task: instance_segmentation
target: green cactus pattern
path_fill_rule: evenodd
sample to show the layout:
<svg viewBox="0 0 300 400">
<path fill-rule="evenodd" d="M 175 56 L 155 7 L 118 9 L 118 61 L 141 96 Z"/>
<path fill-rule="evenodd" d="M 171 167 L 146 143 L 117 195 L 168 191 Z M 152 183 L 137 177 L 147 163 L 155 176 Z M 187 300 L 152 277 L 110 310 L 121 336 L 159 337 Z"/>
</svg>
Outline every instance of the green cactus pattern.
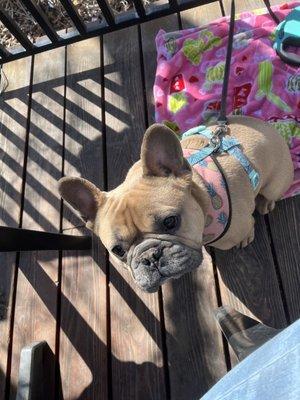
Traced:
<svg viewBox="0 0 300 400">
<path fill-rule="evenodd" d="M 183 93 L 175 93 L 171 95 L 170 95 L 168 99 L 168 109 L 174 114 L 181 110 L 183 107 L 187 105 L 187 99 L 185 94 Z"/>
<path fill-rule="evenodd" d="M 210 90 L 213 85 L 216 84 L 220 84 L 222 83 L 224 78 L 225 64 L 224 62 L 221 62 L 216 65 L 207 69 L 205 78 L 205 82 L 204 86 L 206 90 Z"/>
<path fill-rule="evenodd" d="M 270 33 L 269 37 L 268 37 L 272 44 L 274 43 L 276 38 L 276 34 L 275 31 L 271 33 Z"/>
<path fill-rule="evenodd" d="M 221 44 L 221 39 L 213 34 L 210 30 L 204 30 L 200 32 L 198 39 L 186 39 L 183 45 L 183 52 L 186 58 L 194 65 L 199 65 L 200 61 L 201 61 L 203 52 L 211 49 Z"/>
<path fill-rule="evenodd" d="M 295 123 L 297 122 L 285 121 L 278 121 L 271 124 L 278 130 L 278 131 L 285 140 L 289 143 L 290 138 L 293 137 L 300 137 L 300 127 Z"/>
<path fill-rule="evenodd" d="M 286 112 L 292 112 L 291 108 L 278 96 L 272 92 L 272 83 L 273 67 L 272 62 L 266 60 L 260 63 L 259 62 L 258 85 L 258 91 L 255 98 L 259 99 L 265 97 L 274 104 L 280 109 Z"/>
</svg>

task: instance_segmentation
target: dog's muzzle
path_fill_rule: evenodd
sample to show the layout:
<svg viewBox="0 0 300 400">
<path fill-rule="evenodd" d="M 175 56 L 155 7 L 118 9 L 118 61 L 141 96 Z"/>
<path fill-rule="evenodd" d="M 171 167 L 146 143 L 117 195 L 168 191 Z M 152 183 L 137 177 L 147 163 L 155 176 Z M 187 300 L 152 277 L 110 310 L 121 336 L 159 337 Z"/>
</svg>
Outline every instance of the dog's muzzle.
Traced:
<svg viewBox="0 0 300 400">
<path fill-rule="evenodd" d="M 155 239 L 146 239 L 131 249 L 128 255 L 127 263 L 130 267 L 134 278 L 136 282 L 141 289 L 150 293 L 157 291 L 160 285 L 169 279 L 175 279 L 196 268 L 202 263 L 203 257 L 202 252 L 193 249 L 181 243 Z"/>
</svg>

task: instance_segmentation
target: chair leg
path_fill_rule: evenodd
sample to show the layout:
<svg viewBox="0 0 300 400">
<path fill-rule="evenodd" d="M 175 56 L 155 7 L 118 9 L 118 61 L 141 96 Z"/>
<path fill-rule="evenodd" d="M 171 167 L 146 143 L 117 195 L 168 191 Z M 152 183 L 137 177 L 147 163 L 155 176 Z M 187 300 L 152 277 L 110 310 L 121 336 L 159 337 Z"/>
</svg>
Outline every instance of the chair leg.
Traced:
<svg viewBox="0 0 300 400">
<path fill-rule="evenodd" d="M 54 355 L 48 345 L 46 341 L 39 341 L 25 347 L 21 350 L 19 371 L 19 375 L 16 400 L 54 400 L 55 394 L 55 365 L 56 363 Z"/>
<path fill-rule="evenodd" d="M 246 357 L 270 339 L 279 333 L 282 329 L 276 329 L 265 325 L 247 316 L 240 313 L 234 309 L 228 306 L 218 308 L 215 312 L 215 317 L 225 337 L 240 361 Z"/>
<path fill-rule="evenodd" d="M 77 236 L 54 233 L 44 232 L 25 229 L 5 227 L 0 227 L 0 252 L 46 250 L 87 250 L 92 248 L 92 238 L 89 236 Z"/>
</svg>

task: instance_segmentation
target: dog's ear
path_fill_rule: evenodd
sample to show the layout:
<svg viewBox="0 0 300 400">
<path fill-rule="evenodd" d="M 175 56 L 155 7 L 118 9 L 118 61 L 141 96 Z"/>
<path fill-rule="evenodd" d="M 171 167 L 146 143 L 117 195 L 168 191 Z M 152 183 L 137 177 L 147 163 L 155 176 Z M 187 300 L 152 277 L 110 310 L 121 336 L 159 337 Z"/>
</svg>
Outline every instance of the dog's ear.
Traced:
<svg viewBox="0 0 300 400">
<path fill-rule="evenodd" d="M 145 133 L 141 149 L 141 158 L 144 175 L 165 176 L 173 175 L 177 176 L 181 176 L 191 172 L 191 169 L 188 163 L 184 158 L 180 142 L 175 133 L 169 128 L 161 124 L 154 124 L 147 129 Z"/>
<path fill-rule="evenodd" d="M 62 198 L 72 205 L 80 214 L 83 220 L 87 223 L 87 227 L 91 228 L 96 216 L 97 210 L 105 198 L 105 194 L 93 184 L 87 180 L 77 177 L 64 177 L 59 180 L 58 185 L 58 189 L 60 194 Z"/>
</svg>

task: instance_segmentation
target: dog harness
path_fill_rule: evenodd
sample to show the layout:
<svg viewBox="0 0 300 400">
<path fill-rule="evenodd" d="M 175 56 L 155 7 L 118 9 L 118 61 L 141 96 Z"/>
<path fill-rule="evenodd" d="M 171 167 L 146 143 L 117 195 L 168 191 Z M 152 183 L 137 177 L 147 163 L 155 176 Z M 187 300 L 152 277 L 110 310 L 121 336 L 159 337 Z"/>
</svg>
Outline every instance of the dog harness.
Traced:
<svg viewBox="0 0 300 400">
<path fill-rule="evenodd" d="M 229 227 L 231 218 L 231 205 L 230 198 L 225 179 L 214 161 L 212 156 L 208 156 L 203 160 L 193 165 L 194 170 L 201 176 L 210 197 L 210 201 L 207 213 L 203 235 L 203 244 L 209 244 L 221 237 Z M 183 152 L 184 157 L 188 159 L 197 154 L 198 150 L 188 149 L 184 149 Z"/>
<path fill-rule="evenodd" d="M 230 227 L 231 217 L 231 202 L 228 187 L 224 173 L 217 160 L 217 156 L 222 154 L 227 153 L 237 159 L 247 174 L 254 191 L 259 183 L 259 173 L 254 169 L 242 150 L 239 141 L 234 137 L 227 134 L 229 129 L 226 114 L 226 109 L 228 93 L 228 88 L 235 21 L 235 0 L 231 0 L 231 10 L 228 40 L 221 98 L 221 103 L 217 127 L 212 133 L 211 129 L 203 125 L 192 128 L 183 134 L 182 138 L 197 134 L 202 136 L 209 140 L 209 144 L 196 151 L 185 150 L 184 153 L 189 163 L 202 177 L 211 200 L 203 234 L 203 244 L 208 245 L 222 238 Z M 212 174 L 213 170 L 217 174 Z"/>
<path fill-rule="evenodd" d="M 189 163 L 202 178 L 210 198 L 210 202 L 203 234 L 203 244 L 208 245 L 220 239 L 226 233 L 230 226 L 231 218 L 231 200 L 225 176 L 222 169 L 217 160 L 217 156 L 221 154 L 228 153 L 237 159 L 247 174 L 251 185 L 254 191 L 259 183 L 259 174 L 252 166 L 242 150 L 239 141 L 233 136 L 226 135 L 227 130 L 227 126 L 219 126 L 214 133 L 207 126 L 202 125 L 191 129 L 182 135 L 182 139 L 192 135 L 200 135 L 210 140 L 208 145 L 198 150 L 190 149 L 183 149 L 184 156 Z"/>
</svg>

